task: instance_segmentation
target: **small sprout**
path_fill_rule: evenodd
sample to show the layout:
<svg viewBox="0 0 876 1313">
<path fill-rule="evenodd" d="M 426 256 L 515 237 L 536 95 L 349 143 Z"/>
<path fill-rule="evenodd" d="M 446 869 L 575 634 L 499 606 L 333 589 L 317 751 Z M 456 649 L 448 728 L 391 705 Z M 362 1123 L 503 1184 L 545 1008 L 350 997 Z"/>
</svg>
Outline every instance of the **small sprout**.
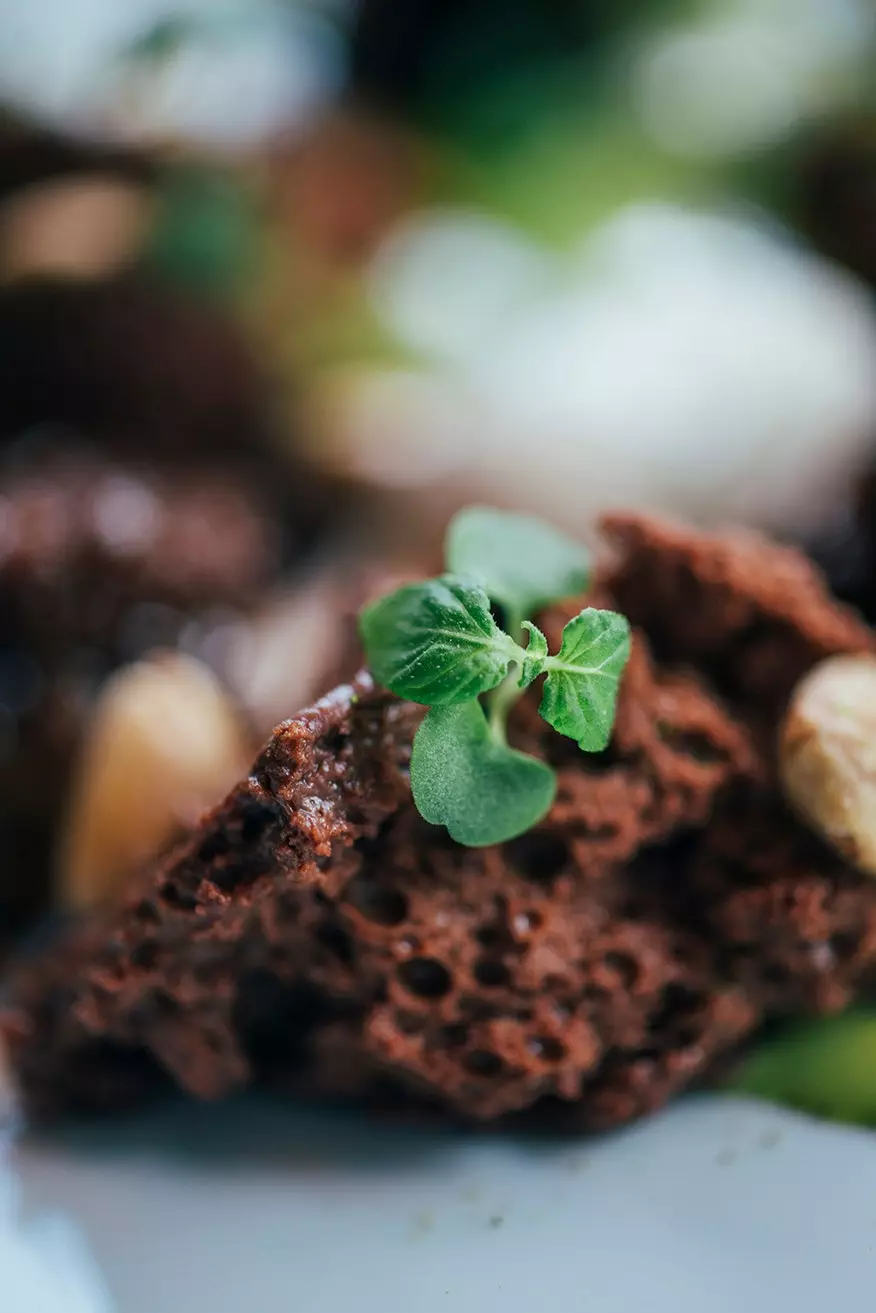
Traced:
<svg viewBox="0 0 876 1313">
<path fill-rule="evenodd" d="M 583 548 L 532 518 L 471 507 L 451 523 L 445 550 L 451 574 L 405 586 L 364 609 L 359 625 L 374 678 L 392 691 L 431 708 L 416 735 L 411 760 L 411 788 L 417 808 L 428 822 L 444 825 L 456 841 L 473 847 L 502 842 L 527 831 L 549 811 L 556 793 L 556 777 L 550 766 L 507 745 L 507 716 L 524 689 L 545 674 L 540 714 L 556 731 L 575 740 L 583 751 L 603 751 L 611 736 L 620 679 L 629 654 L 630 632 L 624 616 L 587 607 L 565 626 L 560 651 L 551 656 L 545 636 L 529 618 L 537 610 L 586 586 L 589 565 Z M 501 607 L 508 633 L 493 618 L 491 603 Z"/>
<path fill-rule="evenodd" d="M 476 699 L 449 707 L 433 707 L 427 714 L 415 739 L 411 763 L 411 778 L 414 801 L 422 816 L 430 823 L 444 825 L 455 841 L 472 847 L 498 843 L 517 836 L 537 823 L 552 805 L 556 791 L 555 773 L 545 763 L 505 745 L 492 734 L 482 706 Z"/>
<path fill-rule="evenodd" d="M 589 556 L 583 545 L 565 536 L 535 517 L 501 511 L 490 507 L 473 506 L 460 511 L 449 527 L 446 544 L 447 569 L 457 575 L 474 575 L 479 578 L 492 600 L 521 621 L 554 601 L 581 593 L 586 589 L 589 577 Z M 509 621 L 509 629 L 519 628 Z"/>
<path fill-rule="evenodd" d="M 630 633 L 627 619 L 614 612 L 587 608 L 565 626 L 559 653 L 546 661 L 547 676 L 540 711 L 541 716 L 559 732 L 576 740 L 583 751 L 596 752 L 604 750 L 610 739 L 614 721 L 616 689 L 629 655 Z"/>
<path fill-rule="evenodd" d="M 399 695 L 427 705 L 442 706 L 466 701 L 495 687 L 504 678 L 521 649 L 493 620 L 488 593 L 476 582 L 445 575 L 437 579 L 408 585 L 368 606 L 361 615 L 361 629 L 373 674 L 381 683 Z"/>
<path fill-rule="evenodd" d="M 548 644 L 544 635 L 531 621 L 524 621 L 522 627 L 529 639 L 521 665 L 519 684 L 520 688 L 526 688 L 544 671 L 548 657 Z"/>
</svg>

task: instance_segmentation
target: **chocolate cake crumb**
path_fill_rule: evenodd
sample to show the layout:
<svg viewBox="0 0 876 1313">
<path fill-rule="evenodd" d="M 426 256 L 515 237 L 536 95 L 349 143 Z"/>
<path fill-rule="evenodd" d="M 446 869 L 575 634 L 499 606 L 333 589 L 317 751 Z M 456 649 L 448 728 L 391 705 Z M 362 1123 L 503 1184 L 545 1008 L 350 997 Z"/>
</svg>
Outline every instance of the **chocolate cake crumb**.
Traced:
<svg viewBox="0 0 876 1313">
<path fill-rule="evenodd" d="M 867 652 L 876 649 L 874 634 L 853 611 L 834 601 L 818 569 L 800 551 L 773 543 L 754 531 L 739 530 L 720 535 L 705 535 L 689 528 L 644 517 L 613 515 L 603 521 L 603 531 L 620 556 L 606 583 L 621 610 L 648 633 L 658 655 L 697 666 L 728 698 L 767 707 L 771 717 L 780 713 L 798 679 L 818 660 L 842 652 Z"/>
<path fill-rule="evenodd" d="M 119 458 L 143 459 L 185 466 L 199 460 L 255 465 L 265 446 L 265 389 L 251 352 L 234 321 L 217 307 L 207 306 L 177 290 L 131 273 L 83 281 L 46 276 L 22 278 L 0 289 L 0 441 L 7 442 L 38 426 L 57 425 L 97 440 L 104 451 Z"/>
<path fill-rule="evenodd" d="M 699 848 L 690 876 L 690 897 L 696 900 L 706 933 L 720 945 L 724 971 L 744 986 L 749 994 L 760 997 L 771 1015 L 838 1011 L 852 1001 L 876 961 L 876 882 L 855 872 L 792 815 L 777 795 L 742 787 L 723 798 Z"/>
<path fill-rule="evenodd" d="M 645 843 L 670 837 L 694 815 L 704 816 L 721 784 L 750 770 L 753 755 L 746 739 L 693 679 L 657 677 L 641 637 L 622 698 L 611 762 L 595 759 L 589 774 L 572 754 L 557 753 L 561 802 L 543 826 L 505 845 L 484 850 L 462 848 L 422 821 L 411 806 L 406 770 L 418 709 L 370 689 L 367 676 L 276 732 L 251 774 L 173 858 L 129 897 L 108 923 L 87 931 L 88 944 L 59 1009 L 38 983 L 39 1008 L 24 1006 L 35 1030 L 12 1026 L 20 1078 L 32 1108 L 86 1101 L 68 1056 L 100 1042 L 148 1054 L 188 1090 L 215 1098 L 259 1076 L 321 1093 L 349 1094 L 350 1067 L 358 1071 L 360 1097 L 391 1086 L 471 1118 L 497 1117 L 554 1097 L 575 1102 L 616 1049 L 634 1064 L 663 1048 L 718 1049 L 752 1025 L 753 1008 L 714 980 L 707 950 L 663 916 L 641 869 L 623 862 Z M 513 732 L 520 746 L 543 751 L 554 736 L 535 715 L 523 714 Z M 591 780 L 596 801 L 574 814 L 583 779 Z M 700 758 L 684 759 L 687 733 L 699 735 Z M 343 1035 L 344 1066 L 332 1054 L 332 1036 Z M 23 1000 L 41 970 L 23 971 Z M 677 1082 L 690 1056 L 668 1064 Z M 654 731 L 658 708 L 665 728 Z"/>
<path fill-rule="evenodd" d="M 183 644 L 213 666 L 221 666 L 223 640 L 310 550 L 326 524 L 329 497 L 323 482 L 276 446 L 270 392 L 242 330 L 226 311 L 129 272 L 87 280 L 25 276 L 0 288 L 0 838 L 5 858 L 0 884 L 0 946 L 48 906 L 51 861 L 75 752 L 95 693 L 111 670 L 152 650 Z"/>
<path fill-rule="evenodd" d="M 831 651 L 870 649 L 870 631 L 832 602 L 805 561 L 746 536 L 719 540 L 624 517 L 609 527 L 620 553 L 594 597 L 623 606 L 637 625 L 610 748 L 591 758 L 545 727 L 536 714 L 537 693 L 526 694 L 509 726 L 513 742 L 550 760 L 560 776 L 557 804 L 537 828 L 504 845 L 467 850 L 421 820 L 411 803 L 407 773 L 411 740 L 422 710 L 373 688 L 367 674 L 277 729 L 249 775 L 174 854 L 131 889 L 115 910 L 69 933 L 59 949 L 21 965 L 3 1022 L 26 1104 L 34 1115 L 125 1101 L 167 1079 L 210 1099 L 257 1080 L 319 1095 L 434 1109 L 470 1120 L 509 1118 L 600 1130 L 645 1114 L 696 1081 L 770 1017 L 841 1007 L 866 982 L 876 956 L 876 886 L 846 868 L 783 807 L 763 727 L 787 698 L 794 676 Z M 570 612 L 560 608 L 543 618 L 552 640 Z"/>
<path fill-rule="evenodd" d="M 277 512 L 228 475 L 183 475 L 102 459 L 81 445 L 0 475 L 0 834 L 5 868 L 0 881 L 0 925 L 5 936 L 46 906 L 50 864 L 58 818 L 66 800 L 73 760 L 94 695 L 110 670 L 155 648 L 173 647 L 184 633 L 206 646 L 217 627 L 241 624 L 252 604 L 280 575 L 285 557 Z"/>
<path fill-rule="evenodd" d="M 186 623 L 187 614 L 206 605 L 246 608 L 255 593 L 266 588 L 281 570 L 281 539 L 275 510 L 229 476 L 201 473 L 187 476 L 101 459 L 83 447 L 0 477 L 0 608 L 8 637 L 63 662 L 75 644 L 90 643 L 100 647 L 107 663 L 133 659 L 155 643 L 174 641 L 173 610 L 177 629 Z M 156 624 L 150 636 L 144 618 L 139 639 L 133 607 L 159 603 L 167 610 L 164 632 Z"/>
</svg>

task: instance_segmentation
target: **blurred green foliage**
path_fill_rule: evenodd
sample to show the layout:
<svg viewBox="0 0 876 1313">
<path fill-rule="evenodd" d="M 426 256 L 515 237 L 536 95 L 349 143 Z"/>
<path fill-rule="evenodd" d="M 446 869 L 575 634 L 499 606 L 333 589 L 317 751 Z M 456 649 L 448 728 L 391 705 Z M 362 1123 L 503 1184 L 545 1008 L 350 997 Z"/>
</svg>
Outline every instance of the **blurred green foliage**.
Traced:
<svg viewBox="0 0 876 1313">
<path fill-rule="evenodd" d="M 168 171 L 158 196 L 158 209 L 145 256 L 147 267 L 202 294 L 225 296 L 234 294 L 253 269 L 259 242 L 259 216 L 255 203 L 237 178 L 206 167 L 178 166 Z"/>
<path fill-rule="evenodd" d="M 838 1016 L 797 1023 L 764 1040 L 747 1056 L 731 1085 L 736 1091 L 764 1098 L 834 1120 L 871 1126 L 876 1125 L 876 1009 L 861 1007 Z"/>
</svg>

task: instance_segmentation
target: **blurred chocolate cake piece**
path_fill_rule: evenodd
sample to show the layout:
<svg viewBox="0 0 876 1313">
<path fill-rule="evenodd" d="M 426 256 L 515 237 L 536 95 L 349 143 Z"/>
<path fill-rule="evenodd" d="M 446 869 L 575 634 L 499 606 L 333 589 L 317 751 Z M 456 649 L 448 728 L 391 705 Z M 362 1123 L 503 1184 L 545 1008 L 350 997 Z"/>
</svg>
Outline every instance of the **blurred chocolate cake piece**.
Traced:
<svg viewBox="0 0 876 1313">
<path fill-rule="evenodd" d="M 283 528 L 278 509 L 221 471 L 173 473 L 156 466 L 132 466 L 106 460 L 81 446 L 50 459 L 0 473 L 0 612 L 5 630 L 45 658 L 66 663 L 76 645 L 90 644 L 107 667 L 136 657 L 149 647 L 171 643 L 191 613 L 211 605 L 244 608 L 279 575 L 283 565 Z M 153 611 L 152 626 L 143 607 L 165 607 L 163 616 Z"/>
<path fill-rule="evenodd" d="M 872 633 L 831 600 L 803 558 L 753 537 L 714 539 L 640 520 L 616 517 L 608 527 L 616 555 L 594 596 L 627 608 L 636 629 L 611 746 L 592 758 L 544 727 L 528 694 L 510 728 L 513 741 L 550 759 L 560 775 L 556 806 L 535 830 L 499 847 L 466 850 L 421 820 L 411 803 L 407 773 L 411 739 L 421 711 L 373 688 L 365 675 L 277 729 L 249 774 L 181 847 L 129 888 L 119 903 L 19 969 L 3 1024 L 26 1105 L 34 1115 L 120 1105 L 172 1081 L 199 1097 L 216 1097 L 254 1081 L 275 1081 L 307 1093 L 424 1106 L 476 1120 L 513 1116 L 599 1129 L 643 1115 L 710 1071 L 714 1063 L 771 1016 L 837 1008 L 861 987 L 876 954 L 876 888 L 829 853 L 783 807 L 776 782 L 770 735 L 799 673 L 830 651 L 872 651 Z M 552 639 L 568 613 L 560 609 L 544 618 Z"/>
<path fill-rule="evenodd" d="M 0 111 L 0 284 L 36 273 L 60 275 L 76 280 L 103 276 L 133 266 L 139 259 L 155 221 L 157 188 L 161 175 L 157 160 L 142 151 L 57 132 L 3 116 Z"/>
<path fill-rule="evenodd" d="M 118 458 L 184 465 L 242 463 L 247 469 L 266 459 L 266 389 L 247 344 L 231 319 L 223 311 L 176 290 L 132 275 L 82 282 L 49 277 L 20 279 L 0 289 L 0 440 L 7 443 L 40 426 L 55 425 L 81 433 Z"/>
<path fill-rule="evenodd" d="M 792 194 L 795 216 L 806 234 L 821 251 L 863 279 L 872 287 L 876 287 L 876 115 L 851 119 L 825 127 L 808 141 L 796 171 Z"/>
<path fill-rule="evenodd" d="M 210 626 L 238 623 L 281 572 L 281 525 L 242 490 L 220 477 L 181 478 L 106 462 L 80 449 L 39 467 L 10 472 L 0 482 L 0 700 L 4 732 L 0 749 L 0 841 L 4 846 L 4 876 L 0 884 L 0 912 L 6 933 L 46 905 L 51 852 L 78 742 L 92 702 L 105 676 L 117 665 L 134 660 L 150 649 L 175 646 L 183 635 L 206 638 Z"/>
<path fill-rule="evenodd" d="M 156 165 L 143 151 L 63 133 L 0 111 L 0 206 L 8 198 L 27 189 L 44 183 L 87 176 L 113 177 L 141 186 L 150 186 L 156 179 Z"/>
<path fill-rule="evenodd" d="M 792 221 L 821 253 L 838 263 L 874 290 L 876 286 L 876 116 L 858 113 L 804 134 L 790 178 L 789 200 Z M 869 469 L 858 483 L 847 516 L 830 531 L 806 543 L 806 547 L 826 573 L 835 595 L 859 608 L 870 621 L 876 620 L 876 434 L 872 434 L 873 454 Z"/>
<path fill-rule="evenodd" d="M 744 716 L 766 716 L 773 724 L 781 714 L 798 679 L 818 661 L 841 652 L 876 651 L 876 638 L 852 610 L 835 602 L 819 569 L 798 550 L 772 542 L 753 530 L 741 529 L 714 536 L 637 515 L 614 514 L 603 520 L 603 533 L 619 557 L 619 564 L 610 572 L 608 586 L 618 606 L 634 624 L 644 627 L 661 658 L 695 665 Z"/>
<path fill-rule="evenodd" d="M 692 682 L 668 688 L 652 673 L 643 647 L 619 717 L 619 732 L 602 825 L 571 807 L 584 783 L 574 756 L 560 764 L 560 804 L 543 827 L 499 849 L 465 850 L 423 824 L 410 803 L 406 770 L 418 709 L 372 690 L 365 676 L 278 729 L 250 774 L 179 852 L 129 894 L 107 922 L 89 927 L 61 972 L 63 1004 L 38 967 L 29 978 L 37 1011 L 11 1030 L 24 1086 L 33 1105 L 58 1097 L 82 1104 L 88 1091 L 64 1088 L 67 1057 L 95 1043 L 146 1052 L 192 1093 L 213 1098 L 261 1075 L 336 1096 L 337 1045 L 355 1054 L 357 1094 L 392 1088 L 477 1118 L 523 1109 L 544 1096 L 575 1099 L 616 1041 L 633 1050 L 660 1042 L 648 1033 L 669 985 L 698 997 L 710 982 L 708 956 L 689 936 L 661 920 L 656 904 L 639 918 L 634 909 L 638 877 L 613 861 L 635 848 L 637 831 L 661 840 L 673 832 L 682 789 L 701 812 L 720 781 L 750 765 L 747 743 Z M 719 1047 L 750 1024 L 750 1006 L 720 989 L 695 1009 L 696 1045 Z M 654 703 L 673 706 L 679 733 L 701 734 L 714 745 L 709 763 L 691 762 L 684 747 L 665 746 L 652 763 Z M 549 734 L 525 717 L 517 741 L 544 748 Z"/>
<path fill-rule="evenodd" d="M 824 571 L 836 596 L 854 606 L 872 623 L 876 620 L 876 464 L 858 482 L 850 511 L 831 533 L 822 535 L 808 544 L 808 550 Z"/>
<path fill-rule="evenodd" d="M 95 693 L 109 671 L 155 647 L 170 647 L 249 615 L 313 546 L 324 526 L 328 503 L 324 486 L 273 442 L 270 392 L 241 333 L 224 311 L 128 274 L 105 280 L 22 279 L 0 288 L 0 841 L 4 843 L 4 874 L 0 882 L 0 919 L 5 937 L 46 906 L 57 820 L 68 790 L 72 760 Z"/>
</svg>

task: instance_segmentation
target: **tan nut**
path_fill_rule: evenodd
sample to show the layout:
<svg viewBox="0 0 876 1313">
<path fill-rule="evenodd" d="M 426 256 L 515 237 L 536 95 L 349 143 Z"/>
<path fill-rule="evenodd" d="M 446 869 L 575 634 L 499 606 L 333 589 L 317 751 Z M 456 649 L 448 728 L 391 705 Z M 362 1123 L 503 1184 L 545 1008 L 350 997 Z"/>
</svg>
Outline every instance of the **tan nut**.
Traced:
<svg viewBox="0 0 876 1313">
<path fill-rule="evenodd" d="M 865 873 L 876 876 L 876 656 L 846 655 L 827 659 L 814 668 L 797 686 L 782 728 L 780 742 L 780 773 L 785 795 L 802 819 L 839 851 L 846 860 Z"/>
<path fill-rule="evenodd" d="M 56 180 L 33 185 L 4 203 L 0 215 L 0 275 L 4 280 L 36 273 L 88 279 L 111 273 L 132 260 L 145 238 L 151 216 L 151 202 L 142 188 L 121 180 L 98 175 Z"/>
<path fill-rule="evenodd" d="M 139 662 L 116 673 L 105 685 L 91 720 L 79 764 L 59 852 L 58 877 L 60 899 L 70 908 L 87 908 L 106 900 L 130 875 L 219 799 L 247 769 L 251 754 L 233 705 L 206 665 L 179 654 L 162 654 Z"/>
</svg>

